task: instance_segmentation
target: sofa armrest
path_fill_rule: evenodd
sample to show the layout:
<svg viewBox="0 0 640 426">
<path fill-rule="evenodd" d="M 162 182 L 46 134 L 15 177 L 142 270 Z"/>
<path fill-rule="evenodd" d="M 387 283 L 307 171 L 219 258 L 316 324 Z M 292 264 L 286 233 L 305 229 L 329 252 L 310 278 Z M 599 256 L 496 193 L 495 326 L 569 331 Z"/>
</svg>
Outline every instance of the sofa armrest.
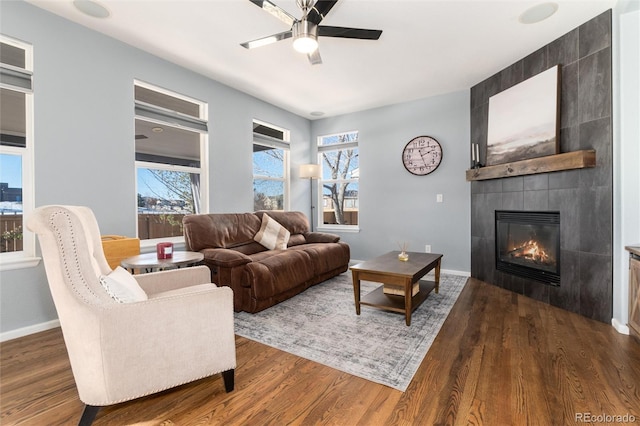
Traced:
<svg viewBox="0 0 640 426">
<path fill-rule="evenodd" d="M 204 259 L 208 265 L 214 265 L 223 268 L 231 268 L 252 262 L 252 259 L 248 256 L 240 252 L 231 249 L 217 248 L 210 249 L 205 249 L 200 251 L 204 255 Z"/>
<path fill-rule="evenodd" d="M 340 236 L 335 234 L 328 233 L 322 232 L 307 232 L 305 236 L 307 243 L 335 243 L 340 240 Z"/>
</svg>

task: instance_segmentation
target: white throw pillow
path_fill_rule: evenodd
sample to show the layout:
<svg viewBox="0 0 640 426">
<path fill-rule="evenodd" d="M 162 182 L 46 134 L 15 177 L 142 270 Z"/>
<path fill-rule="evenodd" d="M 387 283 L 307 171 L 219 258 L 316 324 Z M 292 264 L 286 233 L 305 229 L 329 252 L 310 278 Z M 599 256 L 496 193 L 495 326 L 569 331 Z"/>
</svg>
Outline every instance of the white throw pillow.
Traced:
<svg viewBox="0 0 640 426">
<path fill-rule="evenodd" d="M 261 227 L 257 234 L 254 236 L 254 240 L 270 250 L 277 249 L 286 249 L 290 236 L 290 232 L 276 221 L 268 216 L 267 214 L 263 214 Z"/>
<path fill-rule="evenodd" d="M 100 275 L 100 282 L 109 295 L 115 300 L 120 303 L 130 303 L 147 300 L 148 299 L 147 295 L 132 275 L 122 267 L 119 266 L 107 275 Z"/>
</svg>

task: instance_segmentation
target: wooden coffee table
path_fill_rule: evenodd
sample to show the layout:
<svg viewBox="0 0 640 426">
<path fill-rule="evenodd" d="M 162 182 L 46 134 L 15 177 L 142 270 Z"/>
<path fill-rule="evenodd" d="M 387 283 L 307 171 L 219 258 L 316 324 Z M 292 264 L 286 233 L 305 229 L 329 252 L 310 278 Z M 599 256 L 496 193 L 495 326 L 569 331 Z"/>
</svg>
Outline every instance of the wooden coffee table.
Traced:
<svg viewBox="0 0 640 426">
<path fill-rule="evenodd" d="M 439 290 L 440 271 L 442 254 L 409 252 L 409 260 L 405 262 L 398 259 L 399 251 L 394 251 L 364 262 L 360 263 L 350 267 L 353 277 L 356 314 L 360 315 L 361 305 L 365 305 L 405 314 L 406 326 L 410 325 L 412 312 L 423 303 L 432 288 L 437 294 Z M 404 286 L 404 296 L 384 294 L 383 285 L 360 299 L 360 280 L 379 282 L 385 284 Z M 435 281 L 419 281 L 424 276 L 435 268 Z M 419 282 L 419 290 L 416 295 L 410 296 L 415 282 Z"/>
</svg>

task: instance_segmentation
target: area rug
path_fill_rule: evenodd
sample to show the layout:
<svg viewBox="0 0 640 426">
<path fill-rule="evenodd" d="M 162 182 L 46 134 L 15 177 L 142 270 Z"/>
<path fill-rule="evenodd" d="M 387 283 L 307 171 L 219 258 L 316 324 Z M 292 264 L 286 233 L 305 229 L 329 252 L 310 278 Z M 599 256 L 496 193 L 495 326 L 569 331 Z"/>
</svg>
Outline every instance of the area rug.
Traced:
<svg viewBox="0 0 640 426">
<path fill-rule="evenodd" d="M 439 331 L 466 282 L 467 277 L 441 274 L 439 295 L 432 291 L 422 305 L 413 312 L 411 326 L 405 326 L 404 315 L 362 305 L 359 317 L 355 312 L 351 272 L 346 272 L 332 279 L 308 289 L 295 297 L 256 314 L 243 312 L 235 313 L 235 324 L 236 334 L 284 351 L 404 392 Z M 381 284 L 361 281 L 361 294 L 365 295 Z"/>
</svg>

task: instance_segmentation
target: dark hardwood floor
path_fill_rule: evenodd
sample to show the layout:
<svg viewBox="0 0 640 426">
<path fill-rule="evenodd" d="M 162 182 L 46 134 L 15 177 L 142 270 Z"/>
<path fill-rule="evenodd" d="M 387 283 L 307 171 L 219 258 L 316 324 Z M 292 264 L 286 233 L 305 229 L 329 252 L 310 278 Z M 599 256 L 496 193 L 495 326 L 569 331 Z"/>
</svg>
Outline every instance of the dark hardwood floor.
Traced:
<svg viewBox="0 0 640 426">
<path fill-rule="evenodd" d="M 640 423 L 640 343 L 617 332 L 611 327 L 475 280 L 470 279 L 406 392 L 400 392 L 237 336 L 236 389 L 227 395 L 220 375 L 205 379 L 154 395 L 103 409 L 98 414 L 95 425 L 402 425 L 521 425 L 616 424 L 617 416 L 635 416 L 635 423 Z M 77 396 L 60 330 L 55 329 L 3 343 L 1 347 L 0 383 L 1 425 L 64 425 L 77 423 L 83 406 Z"/>
</svg>

